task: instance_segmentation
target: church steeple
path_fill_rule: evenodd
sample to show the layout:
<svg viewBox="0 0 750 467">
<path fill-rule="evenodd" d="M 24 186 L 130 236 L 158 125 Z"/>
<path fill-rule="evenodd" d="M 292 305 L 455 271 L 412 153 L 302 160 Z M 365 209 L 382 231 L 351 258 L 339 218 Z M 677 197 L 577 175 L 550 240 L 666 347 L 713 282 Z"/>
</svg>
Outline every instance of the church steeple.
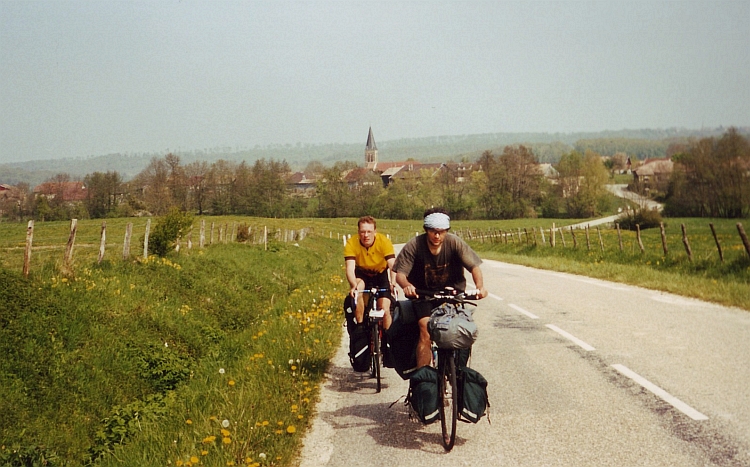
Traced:
<svg viewBox="0 0 750 467">
<path fill-rule="evenodd" d="M 365 151 L 365 167 L 368 169 L 373 170 L 376 168 L 378 160 L 378 152 L 376 144 L 373 135 L 372 129 L 370 126 L 367 141 Z"/>
</svg>

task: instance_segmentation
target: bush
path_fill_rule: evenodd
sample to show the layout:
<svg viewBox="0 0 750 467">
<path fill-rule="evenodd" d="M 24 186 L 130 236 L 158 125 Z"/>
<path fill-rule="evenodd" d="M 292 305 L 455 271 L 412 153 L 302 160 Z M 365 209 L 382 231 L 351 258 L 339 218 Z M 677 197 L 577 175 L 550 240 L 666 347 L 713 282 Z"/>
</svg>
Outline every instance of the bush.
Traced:
<svg viewBox="0 0 750 467">
<path fill-rule="evenodd" d="M 163 258 L 167 253 L 173 249 L 177 239 L 183 235 L 189 228 L 192 224 L 193 220 L 191 215 L 176 208 L 173 208 L 168 215 L 158 220 L 149 238 L 148 251 Z"/>
<path fill-rule="evenodd" d="M 236 240 L 239 242 L 247 242 L 250 238 L 251 228 L 245 223 L 241 223 L 238 227 Z"/>
<path fill-rule="evenodd" d="M 627 230 L 636 231 L 636 225 L 639 225 L 641 230 L 651 228 L 658 227 L 663 221 L 662 217 L 659 211 L 655 210 L 641 208 L 636 210 L 628 210 L 624 215 L 619 218 L 620 227 Z"/>
</svg>

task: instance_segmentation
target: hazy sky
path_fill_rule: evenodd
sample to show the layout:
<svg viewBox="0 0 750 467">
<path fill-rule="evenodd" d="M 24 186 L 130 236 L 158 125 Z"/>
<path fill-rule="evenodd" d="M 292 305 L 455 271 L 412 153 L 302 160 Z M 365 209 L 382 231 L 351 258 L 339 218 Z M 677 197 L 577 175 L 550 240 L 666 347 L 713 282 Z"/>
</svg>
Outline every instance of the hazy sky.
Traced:
<svg viewBox="0 0 750 467">
<path fill-rule="evenodd" d="M 569 132 L 648 128 L 750 126 L 750 1 L 458 1 L 152 1 L 0 1 L 0 162 L 122 153 L 301 143 L 364 143 L 371 125 L 377 142 L 407 137 L 506 132 Z"/>
</svg>

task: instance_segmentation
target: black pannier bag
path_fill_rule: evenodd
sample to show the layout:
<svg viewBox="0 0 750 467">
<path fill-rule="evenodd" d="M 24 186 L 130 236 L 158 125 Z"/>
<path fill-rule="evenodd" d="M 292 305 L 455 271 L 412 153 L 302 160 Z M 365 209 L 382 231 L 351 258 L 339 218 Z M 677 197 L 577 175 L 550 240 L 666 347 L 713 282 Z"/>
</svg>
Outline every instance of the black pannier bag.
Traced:
<svg viewBox="0 0 750 467">
<path fill-rule="evenodd" d="M 407 401 L 422 423 L 426 424 L 430 424 L 440 419 L 438 389 L 438 377 L 437 370 L 430 366 L 424 366 L 412 372 L 409 379 L 410 383 L 409 392 L 407 397 Z"/>
<path fill-rule="evenodd" d="M 397 301 L 392 312 L 393 320 L 391 326 L 386 332 L 386 340 L 388 345 L 389 359 L 397 373 L 405 380 L 409 379 L 409 375 L 417 369 L 416 352 L 416 348 L 419 337 L 419 331 L 417 321 L 412 306 L 414 305 L 408 300 Z"/>
<path fill-rule="evenodd" d="M 349 357 L 354 371 L 363 372 L 370 370 L 370 365 L 371 361 L 370 352 L 369 331 L 364 324 L 355 324 L 354 328 L 350 334 L 350 346 Z"/>
<path fill-rule="evenodd" d="M 369 334 L 367 328 L 364 324 L 357 324 L 354 315 L 354 303 L 351 296 L 347 295 L 344 301 L 344 310 L 349 338 L 349 354 L 350 362 L 354 371 L 361 372 L 369 371 L 371 362 L 369 343 Z"/>
<path fill-rule="evenodd" d="M 476 423 L 484 416 L 489 406 L 487 389 L 488 383 L 486 379 L 477 371 L 471 368 L 466 367 L 458 368 L 458 379 L 457 386 L 459 387 L 458 398 L 459 405 L 458 407 L 460 419 Z"/>
</svg>

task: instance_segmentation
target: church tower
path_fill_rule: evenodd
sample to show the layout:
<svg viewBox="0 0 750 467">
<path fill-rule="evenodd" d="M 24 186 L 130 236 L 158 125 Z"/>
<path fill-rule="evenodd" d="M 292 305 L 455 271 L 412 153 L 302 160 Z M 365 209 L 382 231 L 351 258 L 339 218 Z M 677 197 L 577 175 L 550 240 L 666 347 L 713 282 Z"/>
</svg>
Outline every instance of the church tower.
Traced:
<svg viewBox="0 0 750 467">
<path fill-rule="evenodd" d="M 373 135 L 371 127 L 370 127 L 365 150 L 365 167 L 370 170 L 375 170 L 378 160 L 378 152 L 376 144 Z"/>
</svg>

